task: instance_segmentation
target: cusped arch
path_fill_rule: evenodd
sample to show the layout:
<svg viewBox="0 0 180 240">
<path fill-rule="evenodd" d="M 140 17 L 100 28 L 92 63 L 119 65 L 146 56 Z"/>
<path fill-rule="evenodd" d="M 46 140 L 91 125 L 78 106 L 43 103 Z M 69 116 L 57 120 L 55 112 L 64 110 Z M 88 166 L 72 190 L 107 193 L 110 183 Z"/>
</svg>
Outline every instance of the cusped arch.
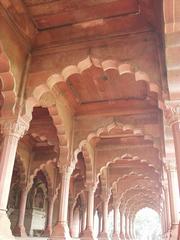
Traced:
<svg viewBox="0 0 180 240">
<path fill-rule="evenodd" d="M 3 48 L 1 41 L 0 42 L 0 78 L 1 88 L 3 99 L 2 116 L 8 114 L 8 115 L 12 115 L 14 112 L 15 111 L 16 95 L 15 87 L 16 87 L 15 79 L 12 72 L 11 67 L 10 61 L 8 57 Z"/>
<path fill-rule="evenodd" d="M 41 169 L 43 171 L 45 167 L 49 165 L 50 164 L 55 163 L 58 161 L 55 159 L 51 159 L 53 160 L 49 160 L 45 163 L 40 164 L 40 166 L 39 166 L 33 170 L 32 174 L 29 176 L 29 181 L 28 182 L 27 189 L 30 190 L 30 188 L 31 188 L 33 184 L 33 180 L 34 178 Z"/>
<path fill-rule="evenodd" d="M 123 131 L 121 132 L 125 132 L 132 131 L 133 136 L 143 136 L 144 140 L 151 140 L 153 143 L 153 147 L 159 150 L 158 146 L 153 136 L 146 134 L 144 134 L 142 130 L 131 125 L 127 124 L 123 124 L 119 122 L 117 123 L 113 121 L 107 125 L 99 128 L 94 132 L 89 133 L 86 139 L 81 140 L 77 149 L 75 149 L 74 154 L 74 159 L 76 163 L 77 161 L 77 157 L 79 153 L 83 151 L 85 145 L 86 146 L 87 144 L 91 144 L 91 140 L 92 142 L 93 138 L 97 138 L 102 136 L 105 134 L 110 134 L 116 129 Z M 85 162 L 86 166 L 86 171 L 90 178 L 92 178 L 93 163 L 89 157 L 87 157 Z M 97 178 L 98 178 L 102 171 L 104 169 L 108 167 L 110 163 L 118 161 L 115 159 L 108 161 L 105 166 L 104 166 L 100 169 L 100 173 L 98 173 Z M 125 155 L 128 155 L 128 153 L 123 156 L 121 157 L 126 157 Z M 134 160 L 138 158 L 139 157 L 134 157 Z M 88 152 L 86 150 L 86 152 L 88 156 Z M 146 160 L 141 160 L 142 162 Z M 130 154 L 129 154 L 130 156 L 132 155 Z"/>
<path fill-rule="evenodd" d="M 145 201 L 141 203 L 140 201 L 138 205 L 137 203 L 133 205 L 132 203 L 131 207 L 130 205 L 126 211 L 130 212 L 133 218 L 135 218 L 135 217 L 138 212 L 139 211 L 143 209 L 144 208 L 148 208 L 152 209 L 158 213 L 159 214 L 160 214 L 160 210 L 156 205 L 155 203 L 147 201 Z"/>
<path fill-rule="evenodd" d="M 41 170 L 44 175 L 46 179 L 47 183 L 48 196 L 51 197 L 52 197 L 53 193 L 53 184 L 47 171 L 45 167 L 44 166 Z"/>
<path fill-rule="evenodd" d="M 82 190 L 76 194 L 75 198 L 73 200 L 72 209 L 74 209 L 77 201 L 79 197 L 80 197 L 83 203 L 83 207 L 87 206 L 86 205 L 86 200 L 85 193 L 84 189 Z"/>
<path fill-rule="evenodd" d="M 154 190 L 159 188 L 152 182 L 150 186 L 150 183 L 149 185 L 143 184 L 145 183 L 140 184 L 135 182 L 135 184 L 134 182 L 131 186 L 130 184 L 127 189 L 124 190 L 126 191 L 121 191 L 121 193 L 119 195 L 119 199 L 122 199 L 125 195 L 127 193 L 131 191 L 138 190 L 147 189 L 145 190 L 149 189 Z"/>
<path fill-rule="evenodd" d="M 137 199 L 139 195 L 140 196 L 143 196 L 141 195 L 152 198 L 152 196 L 155 201 L 156 197 L 158 200 L 159 196 L 156 193 L 156 192 L 151 191 L 151 189 L 142 188 L 140 189 L 132 189 L 126 192 L 126 194 L 118 201 L 122 204 L 120 205 L 126 206 L 130 203 L 129 202 L 133 200 L 133 199 Z M 131 192 L 137 190 L 137 192 L 133 195 L 131 195 Z"/>
<path fill-rule="evenodd" d="M 111 189 L 115 189 L 117 185 L 120 181 L 125 181 L 127 178 L 128 182 L 130 178 L 133 177 L 137 177 L 149 180 L 149 185 L 150 183 L 154 184 L 156 182 L 160 187 L 161 185 L 160 178 L 158 178 L 159 179 L 157 183 L 157 178 L 156 180 L 155 180 L 153 176 L 150 175 L 152 174 L 147 174 L 147 172 L 142 172 L 140 169 L 140 171 L 136 169 L 133 170 L 129 170 L 129 172 L 124 174 L 121 176 L 120 176 L 114 181 L 113 182 L 110 188 Z M 122 185 L 121 192 L 123 192 L 129 189 L 127 187 L 124 182 Z M 136 182 L 133 182 L 132 185 L 136 184 Z M 129 186 L 129 183 L 128 184 Z"/>
<path fill-rule="evenodd" d="M 87 58 L 80 62 L 76 65 L 70 65 L 64 68 L 60 73 L 54 74 L 48 77 L 45 81 L 45 83 L 39 85 L 34 88 L 32 92 L 31 97 L 27 99 L 26 104 L 26 110 L 30 109 L 31 108 L 37 104 L 41 104 L 49 107 L 50 108 L 55 105 L 55 98 L 53 93 L 53 89 L 55 89 L 56 84 L 60 83 L 61 82 L 66 82 L 69 77 L 75 74 L 80 74 L 82 73 L 93 66 L 100 68 L 104 71 L 106 71 L 110 69 L 113 69 L 118 71 L 119 75 L 121 75 L 129 73 L 134 74 L 135 78 L 135 81 L 139 81 L 141 80 L 147 83 L 151 92 L 158 94 L 159 98 L 159 104 L 161 101 L 161 91 L 159 87 L 156 83 L 152 82 L 146 73 L 141 71 L 135 71 L 135 69 L 129 64 L 128 63 L 120 64 L 116 61 L 111 59 L 107 60 L 101 62 L 100 60 L 88 56 Z M 66 159 L 67 157 L 67 150 L 63 145 L 62 149 L 62 153 L 66 152 Z M 77 159 L 77 154 L 80 152 L 77 150 L 75 150 L 75 154 L 74 159 Z M 64 139 L 65 134 L 61 132 L 60 135 L 60 139 L 62 138 Z M 62 123 L 61 124 L 61 130 L 62 128 L 65 132 L 65 129 Z M 88 142 L 88 139 L 84 140 Z M 92 164 L 88 164 L 89 167 Z M 79 147 L 81 144 L 80 142 Z M 161 104 L 158 105 L 161 106 Z"/>
<path fill-rule="evenodd" d="M 158 96 L 158 104 L 161 109 L 162 103 L 161 90 L 159 86 L 155 82 L 151 81 L 147 73 L 146 73 L 142 71 L 136 71 L 134 67 L 130 64 L 126 63 L 119 63 L 118 61 L 110 59 L 104 61 L 100 61 L 99 59 L 88 56 L 87 58 L 81 61 L 76 65 L 70 65 L 66 67 L 59 73 L 54 74 L 50 76 L 47 80 L 45 84 L 42 84 L 41 88 L 43 89 L 40 98 L 45 94 L 50 93 L 50 90 L 55 87 L 55 85 L 61 82 L 66 82 L 71 76 L 76 75 L 80 75 L 85 71 L 91 68 L 91 67 L 95 67 L 103 71 L 104 73 L 109 70 L 115 70 L 117 71 L 119 75 L 128 74 L 134 74 L 134 78 L 136 82 L 141 81 L 143 81 L 148 84 L 150 92 L 155 92 Z"/>
<path fill-rule="evenodd" d="M 138 212 L 144 208 L 148 208 L 147 207 L 151 209 L 152 209 L 159 214 L 160 214 L 160 210 L 155 204 L 146 202 L 147 203 L 139 203 L 139 205 L 135 208 L 134 209 L 134 214 L 133 212 L 134 216 L 135 218 L 135 216 Z"/>
<path fill-rule="evenodd" d="M 158 207 L 160 212 L 160 207 L 158 203 L 158 201 L 157 203 L 153 197 L 149 197 L 141 195 L 138 196 L 140 197 L 135 197 L 137 198 L 130 202 L 129 203 L 125 208 L 126 212 L 129 209 L 136 208 L 140 207 L 141 204 L 146 207 L 147 207 L 148 204 L 154 206 L 158 209 Z"/>
<path fill-rule="evenodd" d="M 156 169 L 155 167 L 150 164 L 149 164 L 145 161 L 144 160 L 139 158 L 138 156 L 134 156 L 130 154 L 126 153 L 127 154 L 124 154 L 121 156 L 116 157 L 107 162 L 105 166 L 101 167 L 101 168 L 98 174 L 97 173 L 98 178 L 102 173 L 103 169 L 107 169 L 109 166 L 109 165 L 117 162 L 123 160 L 127 160 L 128 162 L 133 161 L 139 161 L 141 163 L 146 163 L 148 167 L 153 168 L 155 173 L 159 174 L 159 173 Z"/>
<path fill-rule="evenodd" d="M 139 204 L 139 202 L 147 201 L 149 202 L 153 202 L 153 203 L 155 202 L 158 206 L 158 197 L 155 195 L 153 194 L 151 197 L 149 194 L 141 192 L 142 193 L 139 193 L 135 195 L 129 199 L 125 202 L 125 206 L 124 204 L 121 204 L 121 208 L 124 208 L 124 210 L 129 208 L 132 205 L 136 205 L 136 203 Z"/>
</svg>

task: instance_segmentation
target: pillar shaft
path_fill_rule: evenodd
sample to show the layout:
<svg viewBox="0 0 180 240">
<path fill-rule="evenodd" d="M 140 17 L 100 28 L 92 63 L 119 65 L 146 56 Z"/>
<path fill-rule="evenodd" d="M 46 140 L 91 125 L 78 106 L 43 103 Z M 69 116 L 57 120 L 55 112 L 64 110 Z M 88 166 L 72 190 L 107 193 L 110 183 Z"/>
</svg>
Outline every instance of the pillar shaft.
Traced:
<svg viewBox="0 0 180 240">
<path fill-rule="evenodd" d="M 175 122 L 173 125 L 172 123 L 172 128 L 174 143 L 175 148 L 176 162 L 177 168 L 178 178 L 179 192 L 180 194 L 180 122 L 179 121 Z"/>
<path fill-rule="evenodd" d="M 170 201 L 171 217 L 172 225 L 174 225 L 178 224 L 178 210 L 177 212 L 178 206 L 177 208 L 178 204 L 177 202 L 178 200 L 179 195 L 178 197 L 177 194 L 178 190 L 177 179 L 177 173 L 175 168 L 172 168 L 168 169 L 168 177 L 169 191 Z"/>
<path fill-rule="evenodd" d="M 4 122 L 1 127 L 2 127 L 2 130 L 4 137 L 3 145 L 1 154 L 0 163 L 0 217 L 0 226 L 4 226 L 0 228 L 0 239 L 14 239 L 11 232 L 10 227 L 10 222 L 6 214 L 6 210 L 8 201 L 9 194 L 11 181 L 13 170 L 15 159 L 18 142 L 19 140 L 23 135 L 28 126 L 28 125 L 21 119 L 12 120 Z"/>
<path fill-rule="evenodd" d="M 87 228 L 93 231 L 93 227 L 94 211 L 94 190 L 92 187 L 90 190 L 89 188 L 88 195 L 88 200 L 87 215 Z"/>
<path fill-rule="evenodd" d="M 114 233 L 117 234 L 118 234 L 119 227 L 118 226 L 118 221 L 119 209 L 116 205 L 116 207 L 114 207 Z"/>
<path fill-rule="evenodd" d="M 72 236 L 73 230 L 73 224 L 74 218 L 73 220 L 74 214 L 74 207 L 72 203 L 70 203 L 70 213 L 69 217 L 70 229 L 71 236 Z"/>
<path fill-rule="evenodd" d="M 59 211 L 58 222 L 54 228 L 51 237 L 51 239 L 70 239 L 69 229 L 68 226 L 67 222 L 68 206 L 69 188 L 70 183 L 70 179 L 72 172 L 73 169 L 69 167 L 64 167 L 62 170 L 61 187 L 60 200 Z"/>
<path fill-rule="evenodd" d="M 108 233 L 108 207 L 109 199 L 108 199 L 104 201 L 103 204 L 103 227 L 102 231 L 106 233 Z"/>
<path fill-rule="evenodd" d="M 25 215 L 26 207 L 28 192 L 27 190 L 22 190 L 21 195 L 20 205 L 19 214 L 18 224 L 15 228 L 13 232 L 15 236 L 17 236 L 26 237 L 27 235 L 25 231 L 24 223 Z"/>
<path fill-rule="evenodd" d="M 114 208 L 114 229 L 113 236 L 113 240 L 118 240 L 119 238 L 119 230 L 118 221 L 119 211 L 119 207 L 115 205 Z"/>
<path fill-rule="evenodd" d="M 132 224 L 131 217 L 129 217 L 129 237 L 132 238 Z"/>
<path fill-rule="evenodd" d="M 128 231 L 129 229 L 129 224 L 128 217 L 125 213 L 125 235 L 126 239 L 129 239 Z"/>
<path fill-rule="evenodd" d="M 52 233 L 52 225 L 53 215 L 54 203 L 54 199 L 49 199 L 48 210 L 47 225 L 45 230 L 43 234 L 43 236 L 47 236 L 49 237 Z"/>
<path fill-rule="evenodd" d="M 171 218 L 170 203 L 170 196 L 169 195 L 168 186 L 166 186 L 165 189 L 165 199 L 166 203 L 167 217 L 168 231 L 170 229 L 171 225 Z"/>
<path fill-rule="evenodd" d="M 89 188 L 88 186 L 87 197 L 88 197 L 87 202 L 87 214 L 86 219 L 87 217 L 86 224 L 86 229 L 82 232 L 81 237 L 81 239 L 94 239 L 93 225 L 94 221 L 94 194 L 95 190 L 94 186 L 90 186 Z"/>
<path fill-rule="evenodd" d="M 99 224 L 98 235 L 99 236 L 102 230 L 102 215 L 99 211 L 98 213 Z"/>
<path fill-rule="evenodd" d="M 123 222 L 124 218 L 123 220 L 123 213 L 121 210 L 120 215 L 120 238 L 121 240 L 124 239 L 124 235 Z"/>
<path fill-rule="evenodd" d="M 86 226 L 86 217 L 87 219 L 86 214 L 87 216 L 86 212 L 86 208 L 84 206 L 82 213 L 82 218 L 81 231 L 82 232 L 85 230 Z"/>
</svg>

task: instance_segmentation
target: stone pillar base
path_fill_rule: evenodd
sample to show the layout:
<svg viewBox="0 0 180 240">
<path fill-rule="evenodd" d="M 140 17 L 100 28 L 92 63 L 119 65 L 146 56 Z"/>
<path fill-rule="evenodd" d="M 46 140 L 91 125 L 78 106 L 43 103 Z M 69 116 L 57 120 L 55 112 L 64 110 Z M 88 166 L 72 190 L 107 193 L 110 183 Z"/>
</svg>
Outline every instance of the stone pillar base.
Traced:
<svg viewBox="0 0 180 240">
<path fill-rule="evenodd" d="M 92 230 L 90 229 L 86 229 L 81 233 L 80 238 L 82 240 L 93 240 L 98 239 L 94 237 L 94 234 Z"/>
<path fill-rule="evenodd" d="M 125 237 L 122 231 L 120 234 L 120 238 L 118 239 L 122 240 L 125 240 Z"/>
<path fill-rule="evenodd" d="M 44 237 L 50 237 L 52 233 L 52 228 L 48 226 L 47 226 L 45 230 L 44 231 L 41 236 Z"/>
<path fill-rule="evenodd" d="M 131 234 L 129 237 L 130 240 L 134 240 L 133 236 Z"/>
<path fill-rule="evenodd" d="M 13 229 L 13 234 L 14 236 L 27 237 L 27 234 L 24 226 L 17 226 L 19 225 L 15 226 L 14 231 Z"/>
<path fill-rule="evenodd" d="M 50 237 L 50 240 L 59 240 L 63 239 L 70 240 L 71 238 L 69 233 L 69 229 L 66 223 L 65 224 L 58 222 L 56 226 L 54 228 L 52 233 Z"/>
<path fill-rule="evenodd" d="M 125 234 L 125 238 L 126 240 L 130 240 L 130 238 L 128 234 Z"/>
<path fill-rule="evenodd" d="M 98 236 L 98 239 L 101 240 L 109 240 L 110 239 L 108 235 L 109 234 L 105 232 L 101 232 Z"/>
<path fill-rule="evenodd" d="M 15 240 L 14 236 L 12 234 L 10 227 L 11 223 L 10 225 L 10 221 L 5 211 L 0 210 L 0 239 L 5 240 Z"/>
<path fill-rule="evenodd" d="M 113 233 L 112 238 L 114 240 L 119 240 L 119 235 L 117 233 Z"/>
</svg>

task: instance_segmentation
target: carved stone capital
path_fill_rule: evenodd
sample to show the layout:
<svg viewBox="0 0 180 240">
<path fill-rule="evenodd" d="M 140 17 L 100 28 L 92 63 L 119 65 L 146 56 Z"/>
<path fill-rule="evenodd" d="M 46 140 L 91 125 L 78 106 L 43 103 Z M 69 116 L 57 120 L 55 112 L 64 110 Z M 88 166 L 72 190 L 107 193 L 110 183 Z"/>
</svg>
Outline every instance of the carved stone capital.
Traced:
<svg viewBox="0 0 180 240">
<path fill-rule="evenodd" d="M 59 170 L 62 175 L 62 177 L 66 177 L 69 178 L 71 176 L 74 169 L 72 166 L 69 166 L 63 165 L 59 167 Z"/>
<path fill-rule="evenodd" d="M 29 121 L 25 121 L 25 120 L 21 118 L 16 118 L 18 119 L 5 119 L 1 120 L 1 131 L 4 136 L 14 136 L 18 138 L 24 137 L 23 136 L 28 129 L 29 127 Z"/>
<path fill-rule="evenodd" d="M 162 184 L 165 190 L 167 190 L 168 186 L 168 179 L 164 179 L 163 181 L 162 179 Z"/>
<path fill-rule="evenodd" d="M 180 102 L 168 102 L 167 104 L 166 102 L 165 111 L 165 117 L 169 125 L 171 126 L 176 123 L 179 122 L 180 124 Z"/>
<path fill-rule="evenodd" d="M 103 193 L 102 191 L 101 198 L 103 201 L 104 202 L 108 202 L 110 198 L 111 194 L 111 192 L 109 191 L 104 191 Z"/>
<path fill-rule="evenodd" d="M 91 192 L 93 192 L 94 193 L 96 189 L 97 185 L 97 184 L 92 183 L 88 183 L 86 186 L 86 191 Z"/>
<path fill-rule="evenodd" d="M 169 162 L 167 165 L 167 167 L 168 171 L 173 172 L 173 171 L 177 171 L 177 167 L 175 162 Z"/>
</svg>

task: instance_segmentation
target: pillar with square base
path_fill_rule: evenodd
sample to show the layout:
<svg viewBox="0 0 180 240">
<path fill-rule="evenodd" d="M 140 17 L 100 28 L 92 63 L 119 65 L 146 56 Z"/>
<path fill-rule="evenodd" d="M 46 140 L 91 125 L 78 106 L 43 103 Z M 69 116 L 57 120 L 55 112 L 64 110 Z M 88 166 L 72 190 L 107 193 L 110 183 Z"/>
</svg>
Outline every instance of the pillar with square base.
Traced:
<svg viewBox="0 0 180 240">
<path fill-rule="evenodd" d="M 54 204 L 55 198 L 49 198 L 48 210 L 47 225 L 42 235 L 42 237 L 47 237 L 51 236 L 52 232 L 52 224 L 53 214 Z"/>
<path fill-rule="evenodd" d="M 103 220 L 102 226 L 102 230 L 98 236 L 98 239 L 101 240 L 105 240 L 109 239 L 108 232 L 108 210 L 109 196 L 107 196 L 107 197 L 103 199 L 103 211 L 102 222 Z"/>
<path fill-rule="evenodd" d="M 94 211 L 94 198 L 95 186 L 88 186 L 87 191 L 88 196 L 87 207 L 87 217 L 86 226 L 85 230 L 81 233 L 80 239 L 85 240 L 87 240 L 96 239 L 94 235 L 93 228 Z"/>
<path fill-rule="evenodd" d="M 6 120 L 2 123 L 1 128 L 2 126 L 2 132 L 4 136 L 3 146 L 2 149 L 0 163 L 0 193 L 1 191 L 0 198 L 0 227 L 1 225 L 0 232 L 0 239 L 12 240 L 14 238 L 11 231 L 10 226 L 10 221 L 6 213 L 6 211 L 8 200 L 12 175 L 15 159 L 17 147 L 19 139 L 23 136 L 25 132 L 29 127 L 29 121 L 28 123 L 23 120 L 24 119 L 19 118 L 18 119 L 14 119 Z"/>
<path fill-rule="evenodd" d="M 59 212 L 58 221 L 54 228 L 50 237 L 50 240 L 54 240 L 67 239 L 67 240 L 71 239 L 67 222 L 68 204 L 69 191 L 70 179 L 71 175 L 73 171 L 73 168 L 69 166 L 64 166 L 61 170 L 62 177 L 61 188 L 60 201 Z"/>
<path fill-rule="evenodd" d="M 124 240 L 125 238 L 123 226 L 123 220 L 124 220 L 123 216 L 123 212 L 124 211 L 120 210 L 120 233 L 119 237 L 120 235 L 120 240 Z"/>
<path fill-rule="evenodd" d="M 20 207 L 19 212 L 18 224 L 15 227 L 13 231 L 13 234 L 16 236 L 27 237 L 26 231 L 25 230 L 24 221 L 25 215 L 26 205 L 28 193 L 28 190 L 26 189 L 24 190 L 22 190 L 21 193 Z"/>
<path fill-rule="evenodd" d="M 114 230 L 112 238 L 114 240 L 119 240 L 119 236 L 118 225 L 118 221 L 119 211 L 119 207 L 116 203 L 114 206 Z"/>
</svg>

